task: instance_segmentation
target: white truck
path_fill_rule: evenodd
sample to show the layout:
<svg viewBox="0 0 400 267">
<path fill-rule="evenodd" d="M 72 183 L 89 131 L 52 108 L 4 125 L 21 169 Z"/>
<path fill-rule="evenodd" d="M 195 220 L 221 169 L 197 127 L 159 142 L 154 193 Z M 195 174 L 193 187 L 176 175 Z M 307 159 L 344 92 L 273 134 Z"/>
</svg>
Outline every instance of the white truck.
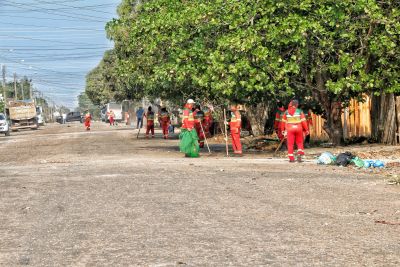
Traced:
<svg viewBox="0 0 400 267">
<path fill-rule="evenodd" d="M 10 128 L 13 131 L 17 131 L 20 129 L 28 129 L 26 128 L 34 129 L 38 129 L 39 126 L 37 120 L 37 114 L 36 107 L 34 101 L 30 100 L 19 100 L 15 101 L 10 101 L 7 106 L 7 111 L 9 119 L 11 123 Z"/>
<path fill-rule="evenodd" d="M 114 120 L 118 122 L 121 122 L 123 119 L 123 115 L 122 104 L 113 102 L 109 102 L 111 103 L 106 104 L 104 111 L 105 111 L 105 122 L 108 122 L 108 118 L 107 113 L 108 115 L 111 110 L 114 112 L 115 116 Z"/>
</svg>

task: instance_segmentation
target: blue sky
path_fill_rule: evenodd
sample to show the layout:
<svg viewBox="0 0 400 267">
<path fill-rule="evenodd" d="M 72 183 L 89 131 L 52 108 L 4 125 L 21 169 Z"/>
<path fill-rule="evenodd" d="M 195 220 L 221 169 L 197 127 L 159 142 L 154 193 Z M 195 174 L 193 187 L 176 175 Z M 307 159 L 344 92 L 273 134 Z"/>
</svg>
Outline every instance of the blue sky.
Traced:
<svg viewBox="0 0 400 267">
<path fill-rule="evenodd" d="M 13 72 L 17 73 L 18 77 L 26 76 L 33 80 L 34 87 L 58 105 L 62 105 L 72 108 L 77 107 L 77 96 L 85 89 L 85 75 L 99 63 L 105 50 L 112 48 L 112 44 L 106 37 L 104 28 L 106 23 L 116 16 L 116 9 L 121 0 L 0 0 L 0 64 L 6 64 L 8 82 L 12 80 Z"/>
</svg>

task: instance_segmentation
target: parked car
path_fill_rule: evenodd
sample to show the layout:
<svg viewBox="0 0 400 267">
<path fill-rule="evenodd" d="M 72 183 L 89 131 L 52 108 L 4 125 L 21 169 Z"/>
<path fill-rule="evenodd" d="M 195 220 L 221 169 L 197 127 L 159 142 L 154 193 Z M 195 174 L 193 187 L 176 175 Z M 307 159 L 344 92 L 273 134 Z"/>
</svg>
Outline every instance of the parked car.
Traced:
<svg viewBox="0 0 400 267">
<path fill-rule="evenodd" d="M 1 134 L 5 134 L 5 136 L 9 136 L 10 135 L 10 131 L 9 124 L 7 120 L 7 117 L 2 113 L 0 113 L 0 132 Z"/>
<path fill-rule="evenodd" d="M 72 112 L 68 113 L 66 118 L 66 122 L 71 122 L 78 121 L 82 123 L 83 123 L 83 118 L 80 112 Z"/>
<path fill-rule="evenodd" d="M 55 122 L 62 124 L 63 123 L 62 116 L 57 116 L 55 120 L 57 121 Z"/>
</svg>

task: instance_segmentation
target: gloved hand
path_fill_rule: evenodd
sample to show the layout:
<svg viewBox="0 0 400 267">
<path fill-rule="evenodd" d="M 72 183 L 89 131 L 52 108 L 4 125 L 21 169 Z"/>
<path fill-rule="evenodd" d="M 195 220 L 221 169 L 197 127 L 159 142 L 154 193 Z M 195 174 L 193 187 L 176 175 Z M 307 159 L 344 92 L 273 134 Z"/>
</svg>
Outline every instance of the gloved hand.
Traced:
<svg viewBox="0 0 400 267">
<path fill-rule="evenodd" d="M 282 131 L 282 134 L 285 138 L 287 135 L 287 131 Z"/>
</svg>

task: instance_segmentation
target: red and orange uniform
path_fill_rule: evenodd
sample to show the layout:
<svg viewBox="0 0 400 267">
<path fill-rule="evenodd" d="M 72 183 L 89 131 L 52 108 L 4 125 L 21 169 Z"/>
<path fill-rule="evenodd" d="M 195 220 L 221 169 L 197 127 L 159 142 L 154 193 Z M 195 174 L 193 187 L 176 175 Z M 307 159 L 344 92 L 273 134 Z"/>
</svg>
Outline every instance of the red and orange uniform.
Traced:
<svg viewBox="0 0 400 267">
<path fill-rule="evenodd" d="M 159 117 L 162 129 L 164 139 L 167 139 L 168 137 L 168 132 L 169 134 L 168 128 L 171 122 L 170 120 L 170 116 L 168 112 L 166 111 L 162 111 Z"/>
<path fill-rule="evenodd" d="M 197 134 L 199 138 L 199 144 L 200 148 L 203 148 L 204 146 L 205 135 L 204 130 L 204 112 L 198 109 L 196 109 L 194 113 L 195 123 L 195 127 Z"/>
<path fill-rule="evenodd" d="M 294 144 L 296 143 L 298 149 L 297 154 L 300 158 L 298 159 L 301 160 L 301 156 L 305 155 L 304 150 L 304 133 L 308 134 L 308 127 L 305 116 L 302 110 L 298 108 L 297 102 L 292 101 L 289 105 L 288 110 L 284 113 L 281 126 L 281 132 L 285 131 L 287 135 L 287 139 L 288 155 L 290 162 L 295 162 L 294 151 Z"/>
<path fill-rule="evenodd" d="M 149 111 L 143 116 L 145 116 L 147 121 L 146 134 L 146 138 L 149 138 L 149 134 L 151 131 L 152 137 L 153 139 L 154 137 L 154 123 L 155 115 L 153 111 Z"/>
<path fill-rule="evenodd" d="M 186 104 L 183 110 L 183 115 L 182 128 L 186 129 L 190 131 L 194 128 L 195 122 L 194 115 L 192 109 L 188 107 L 188 104 Z"/>
<path fill-rule="evenodd" d="M 211 127 L 213 123 L 213 119 L 212 117 L 211 110 L 207 107 L 203 109 L 204 113 L 204 131 L 206 135 L 206 137 L 210 137 L 211 133 L 210 132 Z"/>
<path fill-rule="evenodd" d="M 229 123 L 232 141 L 232 146 L 235 154 L 242 154 L 242 147 L 240 139 L 241 127 L 241 115 L 239 111 L 235 109 L 231 111 L 231 118 Z"/>
<path fill-rule="evenodd" d="M 90 113 L 87 113 L 85 116 L 85 124 L 86 130 L 90 130 L 91 122 L 91 120 L 92 118 Z"/>
<path fill-rule="evenodd" d="M 284 138 L 284 135 L 283 135 L 281 130 L 282 126 L 281 126 L 284 113 L 285 115 L 286 109 L 283 107 L 279 107 L 277 112 L 275 116 L 274 127 L 274 129 L 280 141 L 281 139 L 281 142 Z"/>
</svg>

